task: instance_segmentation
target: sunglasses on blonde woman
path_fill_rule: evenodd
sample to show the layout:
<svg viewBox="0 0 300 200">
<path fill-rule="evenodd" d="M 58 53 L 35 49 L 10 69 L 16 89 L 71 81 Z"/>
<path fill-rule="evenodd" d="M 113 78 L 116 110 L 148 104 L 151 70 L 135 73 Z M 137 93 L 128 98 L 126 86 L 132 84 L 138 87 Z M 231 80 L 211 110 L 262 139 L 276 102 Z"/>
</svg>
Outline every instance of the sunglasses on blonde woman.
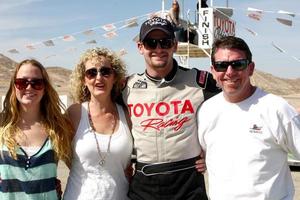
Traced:
<svg viewBox="0 0 300 200">
<path fill-rule="evenodd" d="M 20 78 L 16 78 L 14 82 L 15 85 L 17 89 L 21 90 L 25 90 L 28 86 L 29 84 L 33 89 L 38 90 L 42 90 L 44 87 L 44 81 L 45 80 L 36 78 L 32 79 Z"/>
<path fill-rule="evenodd" d="M 108 77 L 115 72 L 114 71 L 112 68 L 108 67 L 104 67 L 106 66 L 99 68 L 100 69 L 95 68 L 91 68 L 85 71 L 85 76 L 89 79 L 95 78 L 96 77 L 99 72 L 100 74 L 100 75 L 104 77 Z"/>
</svg>

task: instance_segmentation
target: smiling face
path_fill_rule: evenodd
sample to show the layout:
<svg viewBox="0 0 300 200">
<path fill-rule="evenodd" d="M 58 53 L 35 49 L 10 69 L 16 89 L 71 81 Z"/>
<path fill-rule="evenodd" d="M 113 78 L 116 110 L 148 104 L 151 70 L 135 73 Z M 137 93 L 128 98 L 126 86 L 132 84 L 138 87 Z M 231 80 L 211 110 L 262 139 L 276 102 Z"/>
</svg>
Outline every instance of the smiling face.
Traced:
<svg viewBox="0 0 300 200">
<path fill-rule="evenodd" d="M 31 107 L 29 106 L 39 107 L 40 105 L 41 100 L 44 94 L 44 88 L 41 88 L 37 89 L 33 88 L 31 84 L 30 84 L 25 88 L 21 88 L 19 89 L 15 86 L 16 95 L 17 99 L 21 106 L 22 107 Z M 30 81 L 32 80 L 43 79 L 42 73 L 40 69 L 30 63 L 24 63 L 20 68 L 16 75 L 16 79 L 26 79 Z"/>
<path fill-rule="evenodd" d="M 97 74 L 95 77 L 91 77 L 85 76 L 85 84 L 87 87 L 91 95 L 91 98 L 99 98 L 97 97 L 106 98 L 110 98 L 112 89 L 115 82 L 115 77 L 114 73 L 112 73 L 108 75 L 104 75 L 104 77 L 100 72 L 99 74 L 99 69 L 103 67 L 112 69 L 111 62 L 107 57 L 106 59 L 103 55 L 98 57 L 94 57 L 88 60 L 85 64 L 85 71 L 95 68 L 97 69 Z"/>
<path fill-rule="evenodd" d="M 251 95 L 253 91 L 253 87 L 250 82 L 250 76 L 252 76 L 254 69 L 254 63 L 251 61 L 245 69 L 241 70 L 234 69 L 230 64 L 226 71 L 217 71 L 212 65 L 211 70 L 218 84 L 222 87 L 225 99 L 233 103 L 239 102 L 247 98 Z M 214 59 L 215 62 L 225 62 L 236 61 L 246 59 L 246 55 L 243 51 L 236 49 L 222 48 L 218 48 L 215 54 Z"/>
<path fill-rule="evenodd" d="M 173 53 L 176 52 L 177 48 L 177 42 L 173 42 L 170 48 L 161 48 L 161 44 L 157 44 L 156 48 L 150 48 L 147 44 L 147 43 L 140 42 L 139 41 L 138 46 L 140 52 L 144 57 L 148 74 L 154 77 L 158 77 L 162 78 L 170 72 L 173 66 Z M 167 35 L 167 34 L 160 30 L 154 30 L 149 33 L 144 41 L 151 39 L 155 39 L 160 40 L 165 39 L 169 39 Z"/>
</svg>

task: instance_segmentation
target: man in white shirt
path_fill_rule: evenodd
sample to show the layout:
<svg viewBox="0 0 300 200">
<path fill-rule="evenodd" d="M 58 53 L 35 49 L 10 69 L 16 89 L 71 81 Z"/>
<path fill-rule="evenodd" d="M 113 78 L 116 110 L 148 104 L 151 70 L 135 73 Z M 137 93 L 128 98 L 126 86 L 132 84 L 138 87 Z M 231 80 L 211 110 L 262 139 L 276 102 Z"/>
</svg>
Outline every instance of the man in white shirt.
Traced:
<svg viewBox="0 0 300 200">
<path fill-rule="evenodd" d="M 296 110 L 280 97 L 267 93 L 261 89 L 254 86 L 250 83 L 250 78 L 253 73 L 255 65 L 253 61 L 251 52 L 245 41 L 237 37 L 230 36 L 214 41 L 211 58 L 212 63 L 211 70 L 217 82 L 224 91 L 203 103 L 198 112 L 198 134 L 200 143 L 206 154 L 206 161 L 209 179 L 209 195 L 212 200 L 241 200 L 246 199 L 261 200 L 292 200 L 294 195 L 294 188 L 291 175 L 287 161 L 288 152 L 292 154 L 300 160 L 300 117 Z"/>
</svg>

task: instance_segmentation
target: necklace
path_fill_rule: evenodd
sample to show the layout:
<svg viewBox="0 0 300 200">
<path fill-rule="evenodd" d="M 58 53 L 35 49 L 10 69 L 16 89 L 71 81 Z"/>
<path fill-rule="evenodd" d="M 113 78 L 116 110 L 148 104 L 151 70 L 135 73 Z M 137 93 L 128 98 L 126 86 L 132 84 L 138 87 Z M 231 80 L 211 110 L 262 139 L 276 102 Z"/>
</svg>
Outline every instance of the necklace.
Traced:
<svg viewBox="0 0 300 200">
<path fill-rule="evenodd" d="M 88 103 L 88 115 L 89 121 L 95 140 L 98 154 L 100 159 L 98 164 L 102 167 L 105 163 L 106 158 L 107 156 L 110 152 L 110 147 L 112 135 L 114 133 L 116 125 L 116 118 L 114 113 L 112 113 L 113 118 L 112 123 L 112 133 L 110 134 L 108 143 L 107 148 L 107 152 L 106 156 L 105 154 L 103 155 L 101 151 L 99 143 L 95 132 L 95 128 L 91 117 L 90 110 L 90 103 Z"/>
</svg>

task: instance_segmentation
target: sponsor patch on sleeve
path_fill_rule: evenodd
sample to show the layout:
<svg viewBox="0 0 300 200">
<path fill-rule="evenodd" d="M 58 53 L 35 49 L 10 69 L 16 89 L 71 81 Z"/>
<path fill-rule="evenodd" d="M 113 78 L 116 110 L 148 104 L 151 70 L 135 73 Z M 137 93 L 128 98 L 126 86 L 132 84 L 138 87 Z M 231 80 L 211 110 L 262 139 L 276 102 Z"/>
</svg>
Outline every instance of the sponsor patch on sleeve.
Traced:
<svg viewBox="0 0 300 200">
<path fill-rule="evenodd" d="M 147 89 L 147 82 L 142 80 L 138 80 L 133 84 L 133 88 L 135 88 L 138 89 L 136 88 L 141 89 Z"/>
<path fill-rule="evenodd" d="M 196 81 L 199 86 L 203 88 L 205 88 L 207 80 L 208 73 L 207 71 L 197 70 L 197 74 Z"/>
</svg>

